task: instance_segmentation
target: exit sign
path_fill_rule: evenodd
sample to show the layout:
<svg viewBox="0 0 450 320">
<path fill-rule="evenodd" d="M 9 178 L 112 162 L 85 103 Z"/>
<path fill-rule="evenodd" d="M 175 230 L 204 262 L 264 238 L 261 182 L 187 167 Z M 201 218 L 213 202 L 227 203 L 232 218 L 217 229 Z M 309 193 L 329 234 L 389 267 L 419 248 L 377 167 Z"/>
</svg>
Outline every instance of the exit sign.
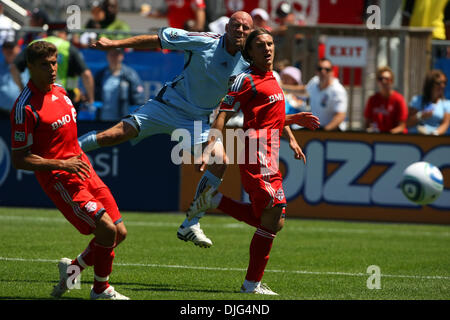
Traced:
<svg viewBox="0 0 450 320">
<path fill-rule="evenodd" d="M 366 38 L 346 37 L 327 37 L 326 44 L 326 53 L 325 57 L 329 59 L 334 65 L 341 66 L 362 67 L 366 66 L 367 62 L 367 58 L 368 42 Z"/>
</svg>

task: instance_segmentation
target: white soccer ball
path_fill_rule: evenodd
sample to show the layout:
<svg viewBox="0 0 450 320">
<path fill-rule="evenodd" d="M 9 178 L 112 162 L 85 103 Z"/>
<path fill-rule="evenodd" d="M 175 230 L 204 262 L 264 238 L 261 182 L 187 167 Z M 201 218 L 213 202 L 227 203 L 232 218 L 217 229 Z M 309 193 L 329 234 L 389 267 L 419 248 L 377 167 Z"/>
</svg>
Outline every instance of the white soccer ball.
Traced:
<svg viewBox="0 0 450 320">
<path fill-rule="evenodd" d="M 411 201 L 418 204 L 423 205 L 429 204 L 435 201 L 439 197 L 443 190 L 443 176 L 439 168 L 427 162 L 422 161 L 420 162 L 416 162 L 408 166 L 403 173 L 403 176 L 401 184 L 401 189 L 404 195 Z"/>
</svg>

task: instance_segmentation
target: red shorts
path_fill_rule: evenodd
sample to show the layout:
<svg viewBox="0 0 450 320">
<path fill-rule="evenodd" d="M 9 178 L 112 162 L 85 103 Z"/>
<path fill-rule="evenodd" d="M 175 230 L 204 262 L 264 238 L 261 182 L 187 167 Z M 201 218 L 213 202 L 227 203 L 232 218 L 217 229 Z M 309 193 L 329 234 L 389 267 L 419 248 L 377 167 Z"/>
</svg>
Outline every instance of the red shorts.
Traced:
<svg viewBox="0 0 450 320">
<path fill-rule="evenodd" d="M 250 200 L 252 204 L 253 211 L 256 217 L 261 217 L 263 210 L 277 206 L 282 207 L 286 207 L 286 200 L 282 184 L 282 176 L 280 171 L 270 175 L 255 174 L 252 166 L 240 165 L 241 179 L 244 189 L 249 195 Z"/>
<path fill-rule="evenodd" d="M 98 176 L 95 172 L 91 171 L 91 178 L 84 181 L 80 179 L 59 177 L 52 181 L 44 190 L 56 206 L 70 223 L 82 234 L 90 234 L 96 229 L 96 221 L 106 212 L 116 225 L 123 220 L 116 202 L 109 189 Z"/>
</svg>

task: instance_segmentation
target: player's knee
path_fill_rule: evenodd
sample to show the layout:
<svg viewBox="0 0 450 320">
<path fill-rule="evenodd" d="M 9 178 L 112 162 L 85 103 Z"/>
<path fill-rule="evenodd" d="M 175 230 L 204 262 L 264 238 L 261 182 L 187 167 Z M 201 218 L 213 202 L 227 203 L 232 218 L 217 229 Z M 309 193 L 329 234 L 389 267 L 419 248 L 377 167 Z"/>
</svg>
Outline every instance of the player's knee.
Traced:
<svg viewBox="0 0 450 320">
<path fill-rule="evenodd" d="M 269 209 L 264 210 L 263 214 L 261 218 L 261 225 L 275 234 L 282 230 L 285 221 L 283 208 L 281 207 L 276 206 Z"/>
<path fill-rule="evenodd" d="M 117 228 L 114 224 L 111 219 L 107 214 L 103 214 L 103 216 L 98 220 L 96 225 L 96 229 L 94 233 L 97 239 L 97 242 L 105 246 L 113 246 L 116 241 L 117 233 Z"/>
</svg>

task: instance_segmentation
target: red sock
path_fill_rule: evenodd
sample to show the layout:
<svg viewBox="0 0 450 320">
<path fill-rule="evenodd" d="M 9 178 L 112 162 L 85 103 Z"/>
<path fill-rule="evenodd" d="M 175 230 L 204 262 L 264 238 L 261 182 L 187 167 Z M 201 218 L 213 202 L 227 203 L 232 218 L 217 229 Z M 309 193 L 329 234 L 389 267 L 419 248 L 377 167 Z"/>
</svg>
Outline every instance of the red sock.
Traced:
<svg viewBox="0 0 450 320">
<path fill-rule="evenodd" d="M 260 223 L 260 219 L 255 217 L 252 208 L 251 204 L 242 203 L 234 200 L 223 195 L 218 207 L 221 211 L 240 221 L 242 221 L 254 227 L 258 227 Z"/>
<path fill-rule="evenodd" d="M 251 281 L 259 282 L 262 278 L 264 273 L 265 268 L 269 259 L 269 254 L 271 250 L 273 241 L 276 235 L 260 226 L 259 226 L 254 235 L 251 242 L 250 247 L 250 259 L 248 269 L 247 268 L 246 280 Z"/>
<path fill-rule="evenodd" d="M 93 287 L 95 293 L 102 293 L 105 289 L 109 287 L 109 282 L 108 284 L 109 276 L 112 271 L 112 266 L 115 255 L 113 247 L 105 247 L 94 242 L 95 249 L 94 264 L 94 289 Z"/>
<path fill-rule="evenodd" d="M 77 265 L 80 269 L 82 272 L 86 267 L 94 265 L 94 258 L 95 246 L 94 248 L 95 236 L 90 242 L 84 251 L 76 258 L 72 261 L 72 265 Z"/>
</svg>

